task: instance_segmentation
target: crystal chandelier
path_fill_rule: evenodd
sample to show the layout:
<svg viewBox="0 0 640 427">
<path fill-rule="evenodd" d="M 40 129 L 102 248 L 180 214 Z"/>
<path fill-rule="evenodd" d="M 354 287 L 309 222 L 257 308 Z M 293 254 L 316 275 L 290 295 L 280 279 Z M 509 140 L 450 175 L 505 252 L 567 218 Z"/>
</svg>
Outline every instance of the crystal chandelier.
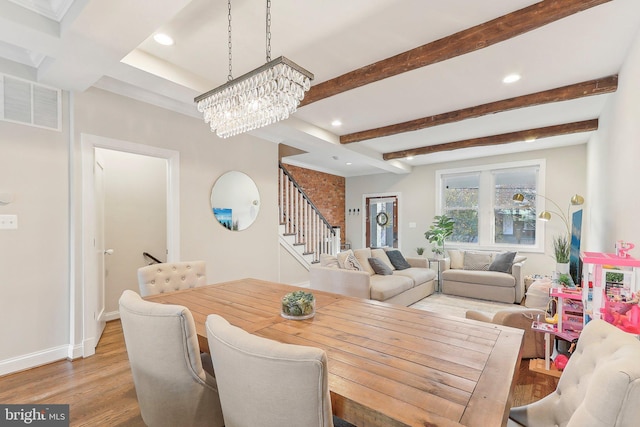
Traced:
<svg viewBox="0 0 640 427">
<path fill-rule="evenodd" d="M 199 112 L 203 113 L 205 123 L 209 123 L 211 128 L 220 137 L 225 138 L 266 126 L 288 118 L 290 114 L 295 112 L 305 93 L 310 87 L 313 74 L 282 56 L 272 61 L 270 57 L 270 24 L 271 20 L 270 11 L 271 0 L 267 0 L 266 39 L 266 53 L 267 63 L 260 67 L 235 79 L 232 76 L 231 11 L 231 0 L 228 0 L 228 31 L 229 69 L 228 82 L 195 98 Z"/>
</svg>

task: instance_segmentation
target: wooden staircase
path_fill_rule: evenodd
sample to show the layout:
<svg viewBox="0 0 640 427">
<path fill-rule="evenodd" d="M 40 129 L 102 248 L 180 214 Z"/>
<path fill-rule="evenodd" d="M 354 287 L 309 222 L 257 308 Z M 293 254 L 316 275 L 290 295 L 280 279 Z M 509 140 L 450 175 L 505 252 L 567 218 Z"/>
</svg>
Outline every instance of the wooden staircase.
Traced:
<svg viewBox="0 0 640 427">
<path fill-rule="evenodd" d="M 319 262 L 321 254 L 335 255 L 338 251 L 340 246 L 340 234 L 324 217 L 284 166 L 280 162 L 279 167 L 279 195 L 280 243 L 287 251 L 307 269 L 313 264 Z"/>
</svg>

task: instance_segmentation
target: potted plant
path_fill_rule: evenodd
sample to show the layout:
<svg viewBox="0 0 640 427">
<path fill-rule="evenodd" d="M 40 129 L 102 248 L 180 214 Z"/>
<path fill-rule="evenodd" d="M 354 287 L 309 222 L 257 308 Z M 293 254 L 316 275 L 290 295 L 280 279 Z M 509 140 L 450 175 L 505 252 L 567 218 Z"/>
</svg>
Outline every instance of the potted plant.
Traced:
<svg viewBox="0 0 640 427">
<path fill-rule="evenodd" d="M 438 257 L 444 255 L 444 246 L 446 238 L 452 235 L 455 221 L 446 215 L 434 216 L 434 220 L 429 230 L 425 232 L 425 237 L 429 242 L 433 244 L 432 252 Z"/>
<path fill-rule="evenodd" d="M 560 274 L 558 278 L 558 283 L 565 287 L 574 288 L 575 286 L 573 280 L 569 274 Z"/>
<path fill-rule="evenodd" d="M 419 256 L 422 256 L 424 252 L 424 247 L 418 247 L 417 246 L 416 251 Z"/>
<path fill-rule="evenodd" d="M 561 274 L 569 274 L 570 250 L 570 246 L 569 242 L 568 237 L 563 235 L 553 237 L 554 256 L 556 260 L 556 270 Z"/>
</svg>

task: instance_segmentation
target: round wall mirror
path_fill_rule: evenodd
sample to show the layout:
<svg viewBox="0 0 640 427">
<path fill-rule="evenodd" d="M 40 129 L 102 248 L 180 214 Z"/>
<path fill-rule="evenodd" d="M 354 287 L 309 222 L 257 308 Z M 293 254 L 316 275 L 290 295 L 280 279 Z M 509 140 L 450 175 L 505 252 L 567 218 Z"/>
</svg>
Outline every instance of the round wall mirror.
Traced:
<svg viewBox="0 0 640 427">
<path fill-rule="evenodd" d="M 253 180 L 247 175 L 241 172 L 235 171 L 229 171 L 218 178 L 213 187 L 211 193 L 211 205 L 213 214 L 219 223 L 224 227 L 233 231 L 246 229 L 254 222 L 258 215 L 260 204 L 260 198 L 257 186 Z"/>
</svg>

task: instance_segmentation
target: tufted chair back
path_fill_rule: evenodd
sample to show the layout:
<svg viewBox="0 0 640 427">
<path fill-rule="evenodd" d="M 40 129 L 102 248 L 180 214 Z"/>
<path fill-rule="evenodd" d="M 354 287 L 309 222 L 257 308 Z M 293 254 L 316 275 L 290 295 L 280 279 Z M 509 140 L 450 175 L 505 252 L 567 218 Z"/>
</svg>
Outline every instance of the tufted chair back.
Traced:
<svg viewBox="0 0 640 427">
<path fill-rule="evenodd" d="M 206 327 L 211 356 L 217 379 L 226 427 L 270 427 L 293 426 L 316 427 L 333 427 L 332 409 L 328 385 L 327 357 L 323 349 L 312 347 L 281 343 L 251 334 L 230 324 L 220 316 L 214 314 L 207 316 Z"/>
<path fill-rule="evenodd" d="M 585 327 L 580 336 L 577 346 L 561 376 L 556 390 L 545 398 L 526 406 L 511 408 L 508 426 L 520 426 L 535 427 L 539 426 L 580 427 L 630 426 L 639 424 L 640 416 L 640 343 L 636 336 L 624 332 L 602 320 L 592 320 Z"/>
<path fill-rule="evenodd" d="M 119 308 L 125 342 L 141 414 L 146 425 L 152 427 L 206 427 L 220 427 L 224 424 L 217 386 L 216 379 L 203 369 L 194 321 L 191 312 L 183 306 L 156 303 L 145 301 L 136 293 L 126 289 L 119 300 Z"/>
<path fill-rule="evenodd" d="M 153 264 L 138 269 L 138 278 L 140 294 L 144 297 L 161 293 L 207 285 L 206 272 L 206 263 L 203 261 L 187 261 L 183 262 Z"/>
</svg>

